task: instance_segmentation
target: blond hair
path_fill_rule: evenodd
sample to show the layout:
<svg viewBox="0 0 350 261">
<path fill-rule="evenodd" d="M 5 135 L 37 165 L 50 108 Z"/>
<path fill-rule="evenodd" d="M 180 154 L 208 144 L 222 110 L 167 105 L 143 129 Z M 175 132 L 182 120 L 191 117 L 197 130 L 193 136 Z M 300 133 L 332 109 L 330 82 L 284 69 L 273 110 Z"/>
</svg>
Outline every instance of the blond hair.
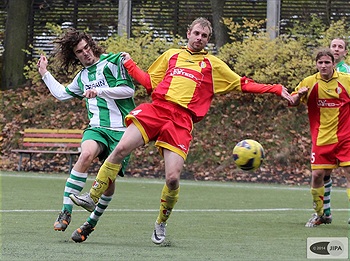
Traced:
<svg viewBox="0 0 350 261">
<path fill-rule="evenodd" d="M 200 17 L 196 19 L 188 26 L 188 31 L 191 32 L 193 28 L 196 24 L 200 24 L 203 28 L 206 28 L 206 26 L 209 30 L 209 38 L 211 37 L 212 33 L 212 27 L 211 23 L 208 19 L 201 17 Z"/>
</svg>

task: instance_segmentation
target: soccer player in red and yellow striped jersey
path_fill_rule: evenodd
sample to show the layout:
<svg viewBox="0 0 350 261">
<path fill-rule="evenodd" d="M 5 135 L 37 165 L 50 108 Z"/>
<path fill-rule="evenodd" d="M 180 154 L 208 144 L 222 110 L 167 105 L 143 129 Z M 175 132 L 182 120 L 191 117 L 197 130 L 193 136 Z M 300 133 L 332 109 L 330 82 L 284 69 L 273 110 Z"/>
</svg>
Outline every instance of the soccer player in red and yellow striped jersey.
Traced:
<svg viewBox="0 0 350 261">
<path fill-rule="evenodd" d="M 306 224 L 305 227 L 314 227 L 323 224 L 328 224 L 332 222 L 332 218 L 331 214 L 325 213 L 323 208 L 324 186 L 324 176 L 331 174 L 332 170 L 338 167 L 343 167 L 347 180 L 347 192 L 349 200 L 350 198 L 350 98 L 350 74 L 347 74 L 335 71 L 335 62 L 333 54 L 331 50 L 327 48 L 318 52 L 316 56 L 316 65 L 319 72 L 306 78 L 300 82 L 292 94 L 293 102 L 291 105 L 299 105 L 300 101 L 306 103 L 308 109 L 308 113 L 312 143 L 311 158 L 311 167 L 312 171 L 311 190 L 315 212 Z"/>
<path fill-rule="evenodd" d="M 347 54 L 348 54 L 347 47 L 347 40 L 343 38 L 334 38 L 331 42 L 329 47 L 332 52 L 334 56 L 335 66 L 335 70 L 338 72 L 350 73 L 350 66 L 344 62 Z M 324 178 L 324 184 L 325 190 L 323 202 L 324 202 L 324 214 L 328 216 L 332 215 L 331 214 L 331 199 L 332 181 L 331 176 L 327 174 Z"/>
<path fill-rule="evenodd" d="M 121 160 L 126 155 L 130 154 L 134 149 L 153 140 L 164 158 L 165 166 L 165 184 L 161 193 L 160 208 L 151 239 L 156 244 L 162 244 L 165 239 L 165 225 L 178 199 L 180 186 L 180 174 L 187 156 L 192 136 L 193 123 L 200 121 L 207 114 L 214 95 L 234 91 L 252 93 L 273 93 L 291 102 L 292 98 L 287 89 L 279 84 L 272 85 L 255 83 L 252 79 L 240 76 L 234 72 L 221 60 L 205 51 L 204 48 L 208 42 L 212 33 L 211 23 L 206 18 L 198 18 L 192 22 L 187 31 L 188 42 L 187 47 L 178 49 L 171 49 L 162 54 L 150 67 L 147 72 L 142 71 L 131 58 L 129 54 L 124 54 L 125 60 L 124 65 L 130 75 L 145 87 L 152 98 L 152 103 L 144 103 L 135 108 L 126 118 L 127 129 L 119 144 L 104 163 L 100 169 L 96 179 L 109 181 L 107 179 L 114 181 L 120 167 Z M 90 189 L 90 197 L 96 201 L 103 191 L 100 187 Z"/>
</svg>

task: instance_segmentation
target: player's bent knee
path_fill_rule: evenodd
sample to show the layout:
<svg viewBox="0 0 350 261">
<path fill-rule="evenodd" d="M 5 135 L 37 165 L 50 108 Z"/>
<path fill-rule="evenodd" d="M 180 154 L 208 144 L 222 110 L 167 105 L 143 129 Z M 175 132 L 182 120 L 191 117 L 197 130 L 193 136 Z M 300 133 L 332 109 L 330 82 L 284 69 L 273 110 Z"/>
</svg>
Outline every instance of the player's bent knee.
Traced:
<svg viewBox="0 0 350 261">
<path fill-rule="evenodd" d="M 167 185 L 169 189 L 174 190 L 178 188 L 179 186 L 179 179 L 174 177 L 166 177 L 166 185 Z"/>
<path fill-rule="evenodd" d="M 93 155 L 88 151 L 82 151 L 80 155 L 79 154 L 78 162 L 80 162 L 84 164 L 89 164 L 90 166 L 90 164 L 94 159 L 94 155 Z"/>
</svg>

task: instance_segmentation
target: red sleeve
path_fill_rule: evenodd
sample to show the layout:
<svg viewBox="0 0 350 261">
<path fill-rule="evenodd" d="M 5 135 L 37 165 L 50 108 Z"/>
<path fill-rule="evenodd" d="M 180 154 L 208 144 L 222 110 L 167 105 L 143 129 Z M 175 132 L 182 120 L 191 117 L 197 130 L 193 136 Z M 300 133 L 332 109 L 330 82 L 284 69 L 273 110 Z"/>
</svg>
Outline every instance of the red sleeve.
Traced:
<svg viewBox="0 0 350 261">
<path fill-rule="evenodd" d="M 279 96 L 281 96 L 282 90 L 282 85 L 278 84 L 270 85 L 272 84 L 262 84 L 254 82 L 255 81 L 251 79 L 246 77 L 242 77 L 241 80 L 241 84 L 242 92 L 253 93 L 273 93 Z"/>
<path fill-rule="evenodd" d="M 143 86 L 144 86 L 147 91 L 148 94 L 151 94 L 152 90 L 152 86 L 150 76 L 147 72 L 145 72 L 140 68 L 137 66 L 135 62 L 131 59 L 124 63 L 124 66 L 127 70 L 130 75 L 131 76 L 138 82 Z"/>
</svg>

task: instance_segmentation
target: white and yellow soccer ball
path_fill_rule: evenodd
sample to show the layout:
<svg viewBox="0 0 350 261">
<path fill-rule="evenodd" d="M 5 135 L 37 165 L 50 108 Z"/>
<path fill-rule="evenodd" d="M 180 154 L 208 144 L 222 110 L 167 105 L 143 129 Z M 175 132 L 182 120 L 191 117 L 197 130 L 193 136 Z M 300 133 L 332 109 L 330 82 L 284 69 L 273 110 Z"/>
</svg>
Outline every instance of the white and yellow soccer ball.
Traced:
<svg viewBox="0 0 350 261">
<path fill-rule="evenodd" d="M 245 171 L 253 171 L 259 168 L 261 165 L 265 157 L 265 153 L 263 148 L 261 144 L 258 142 L 254 140 L 250 139 L 246 139 L 241 141 L 237 143 L 233 150 L 233 158 L 235 163 L 237 167 Z"/>
</svg>

